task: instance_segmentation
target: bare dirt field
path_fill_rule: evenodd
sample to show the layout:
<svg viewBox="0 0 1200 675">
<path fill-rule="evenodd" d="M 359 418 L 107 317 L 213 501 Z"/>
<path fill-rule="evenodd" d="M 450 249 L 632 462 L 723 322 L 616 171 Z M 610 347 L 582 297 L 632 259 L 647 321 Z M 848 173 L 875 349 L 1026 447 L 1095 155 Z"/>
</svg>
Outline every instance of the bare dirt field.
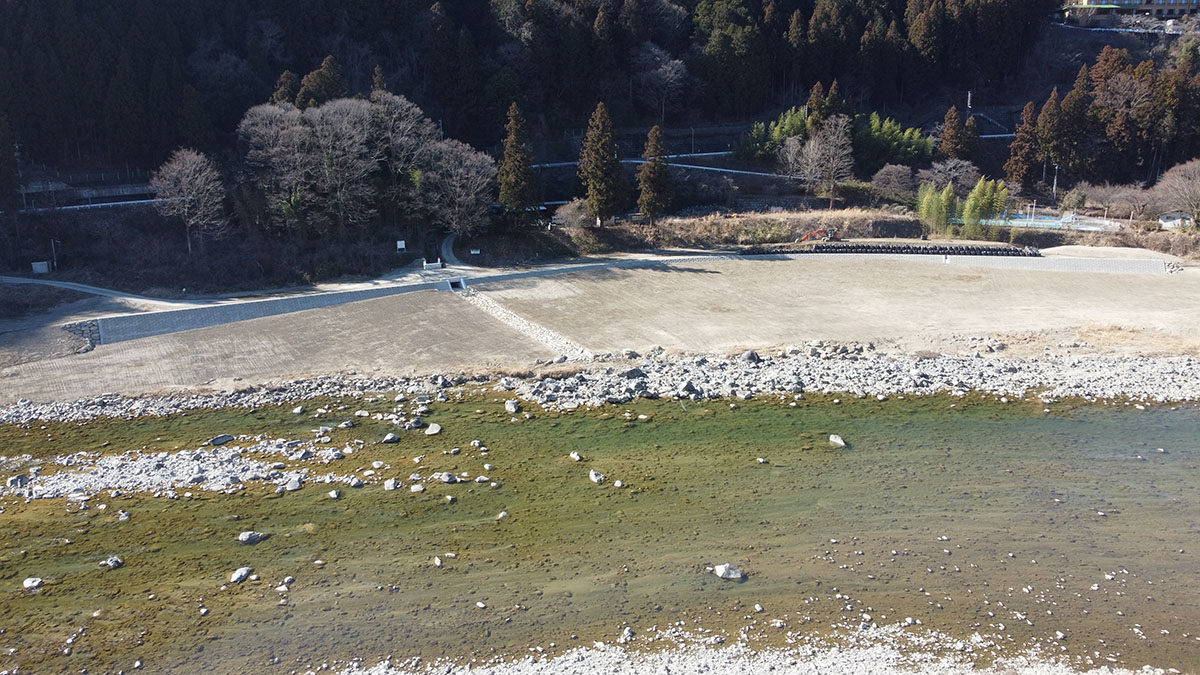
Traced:
<svg viewBox="0 0 1200 675">
<path fill-rule="evenodd" d="M 1020 271 L 944 265 L 929 259 L 850 259 L 815 257 L 798 260 L 762 261 L 725 260 L 641 270 L 616 270 L 510 282 L 477 288 L 508 309 L 599 352 L 629 348 L 640 351 L 654 345 L 683 351 L 716 353 L 805 342 L 809 340 L 876 341 L 910 352 L 925 350 L 952 353 L 968 348 L 963 336 L 1000 336 L 1020 353 L 1036 353 L 1064 342 L 1087 341 L 1092 349 L 1162 353 L 1196 353 L 1200 343 L 1193 330 L 1200 316 L 1200 268 L 1171 275 L 1131 275 L 1104 273 Z"/>
<path fill-rule="evenodd" d="M 658 346 L 681 352 L 725 353 L 746 348 L 762 349 L 813 340 L 874 341 L 882 348 L 910 352 L 969 353 L 979 348 L 974 337 L 994 337 L 1008 343 L 1007 355 L 1028 356 L 1045 353 L 1200 354 L 1200 267 L 1166 275 L 1001 270 L 943 264 L 927 259 L 813 257 L 796 260 L 722 260 L 677 262 L 647 269 L 609 269 L 476 285 L 478 292 L 538 327 L 547 328 L 597 354 Z M 525 370 L 557 354 L 534 335 L 526 335 L 450 293 L 420 292 L 102 346 L 86 354 L 73 354 L 75 344 L 52 350 L 60 317 L 24 326 L 25 343 L 0 344 L 12 353 L 0 369 L 0 399 L 64 400 L 110 392 L 140 394 L 185 389 L 221 390 L 260 382 L 351 371 L 366 375 L 397 375 L 464 370 Z"/>
<path fill-rule="evenodd" d="M 350 371 L 362 374 L 399 375 L 468 369 L 493 369 L 516 363 L 529 367 L 535 359 L 555 356 L 547 348 L 489 317 L 450 293 L 419 292 L 100 346 L 91 352 L 56 357 L 0 368 L 0 399 L 26 397 L 35 400 L 65 400 L 111 392 L 142 394 L 187 389 L 222 390 L 259 382 Z M 53 326 L 42 330 L 63 332 Z"/>
</svg>

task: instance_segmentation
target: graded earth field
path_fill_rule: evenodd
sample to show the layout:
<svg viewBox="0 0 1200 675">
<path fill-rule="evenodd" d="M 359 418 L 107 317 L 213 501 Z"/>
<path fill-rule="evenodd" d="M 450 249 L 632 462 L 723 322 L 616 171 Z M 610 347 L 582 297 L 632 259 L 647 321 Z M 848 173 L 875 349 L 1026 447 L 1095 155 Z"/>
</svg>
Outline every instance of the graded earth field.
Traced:
<svg viewBox="0 0 1200 675">
<path fill-rule="evenodd" d="M 392 396 L 307 401 L 300 416 L 288 406 L 195 411 L 170 417 L 0 426 L 5 476 L 40 464 L 44 475 L 87 469 L 86 457 L 67 468 L 52 461 L 59 453 L 192 450 L 219 432 L 312 440 L 311 429 L 354 418 L 356 428 L 329 430 L 324 446 L 356 450 L 329 463 L 273 457 L 288 467 L 361 476 L 364 488 L 311 481 L 294 493 L 257 483 L 223 494 L 180 484 L 174 498 L 96 492 L 83 511 L 74 500 L 5 498 L 0 522 L 0 668 L 36 672 L 129 670 L 139 658 L 149 671 L 286 672 L 355 659 L 521 656 L 534 646 L 549 654 L 618 637 L 626 625 L 642 636 L 682 620 L 689 630 L 735 639 L 742 628 L 757 646 L 781 645 L 788 635 L 827 636 L 856 631 L 865 623 L 941 631 L 961 641 L 980 664 L 1034 645 L 1079 667 L 1156 665 L 1194 673 L 1200 665 L 1200 577 L 1192 550 L 1200 523 L 1198 501 L 1200 411 L 1191 406 L 1175 409 L 1034 404 L 939 396 L 888 400 L 662 401 L 558 414 L 512 415 L 491 392 L 469 388 L 462 399 L 431 403 L 426 418 L 445 427 L 439 436 L 406 431 L 394 446 L 377 443 L 395 425 L 353 413 L 389 413 Z M 709 568 L 730 562 L 748 574 L 741 583 L 718 579 Z M 236 541 L 247 529 L 271 535 L 253 547 Z M 230 584 L 230 573 L 245 565 L 259 578 Z M 445 485 L 431 474 L 462 473 L 468 482 Z M 119 555 L 125 566 L 107 571 L 97 563 Z M 22 590 L 24 577 L 45 579 L 38 591 Z M 829 434 L 843 436 L 849 447 L 832 447 Z M 591 469 L 607 476 L 600 485 L 588 479 Z"/>
<path fill-rule="evenodd" d="M 652 345 L 691 352 L 716 353 L 817 340 L 885 342 L 904 351 L 962 352 L 961 336 L 1002 336 L 1021 354 L 1040 354 L 1044 347 L 1083 340 L 1099 350 L 1138 350 L 1148 353 L 1196 353 L 1200 343 L 1192 327 L 1200 321 L 1200 268 L 1169 275 L 1010 270 L 943 264 L 937 256 L 854 258 L 816 256 L 785 260 L 717 260 L 634 270 L 610 270 L 489 284 L 479 290 L 511 311 L 598 352 L 646 348 Z"/>
<path fill-rule="evenodd" d="M 900 352 L 972 353 L 979 347 L 976 338 L 994 338 L 1006 343 L 1009 355 L 1034 356 L 1051 352 L 1189 355 L 1200 353 L 1200 341 L 1192 328 L 1200 322 L 1200 268 L 1188 268 L 1174 274 L 1002 270 L 939 262 L 920 255 L 908 259 L 834 256 L 779 260 L 716 259 L 664 262 L 647 269 L 598 269 L 471 286 L 496 312 L 454 293 L 429 291 L 365 301 L 100 346 L 85 354 L 74 354 L 78 343 L 59 348 L 47 337 L 64 318 L 53 314 L 40 329 L 30 317 L 0 342 L 0 380 L 0 399 L 70 400 L 112 391 L 131 395 L 199 388 L 220 391 L 256 383 L 338 372 L 388 376 L 466 371 L 524 371 L 562 352 L 563 337 L 578 352 L 602 353 L 659 346 L 669 350 L 717 354 L 822 340 L 873 342 Z"/>
</svg>

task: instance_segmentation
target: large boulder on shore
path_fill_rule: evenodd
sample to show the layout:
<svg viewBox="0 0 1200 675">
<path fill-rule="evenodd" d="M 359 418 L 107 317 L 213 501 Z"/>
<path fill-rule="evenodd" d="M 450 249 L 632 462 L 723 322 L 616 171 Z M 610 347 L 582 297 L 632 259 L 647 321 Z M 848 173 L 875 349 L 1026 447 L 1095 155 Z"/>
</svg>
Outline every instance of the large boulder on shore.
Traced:
<svg viewBox="0 0 1200 675">
<path fill-rule="evenodd" d="M 713 572 L 715 575 L 723 579 L 734 580 L 742 579 L 745 575 L 742 571 L 731 564 L 723 563 L 715 566 Z"/>
</svg>

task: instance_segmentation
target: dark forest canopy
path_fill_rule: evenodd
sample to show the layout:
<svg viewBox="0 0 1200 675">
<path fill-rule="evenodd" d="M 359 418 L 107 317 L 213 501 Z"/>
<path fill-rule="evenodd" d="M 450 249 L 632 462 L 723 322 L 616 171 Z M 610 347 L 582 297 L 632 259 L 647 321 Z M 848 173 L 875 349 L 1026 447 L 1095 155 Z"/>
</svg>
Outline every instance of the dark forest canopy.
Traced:
<svg viewBox="0 0 1200 675">
<path fill-rule="evenodd" d="M 599 100 L 607 101 L 617 124 L 721 120 L 756 114 L 771 106 L 799 104 L 813 83 L 838 78 L 849 89 L 877 103 L 911 98 L 940 84 L 1000 80 L 1013 74 L 1022 53 L 1055 3 L 1050 0 L 447 0 L 255 0 L 7 0 L 0 3 L 0 114 L 6 116 L 27 160 L 59 164 L 107 163 L 154 167 L 179 146 L 224 149 L 247 108 L 269 101 L 284 70 L 302 76 L 319 68 L 326 54 L 336 57 L 350 95 L 369 95 L 377 64 L 389 90 L 410 98 L 441 123 L 446 134 L 485 147 L 500 140 L 507 108 L 515 99 L 536 126 L 581 128 Z"/>
</svg>

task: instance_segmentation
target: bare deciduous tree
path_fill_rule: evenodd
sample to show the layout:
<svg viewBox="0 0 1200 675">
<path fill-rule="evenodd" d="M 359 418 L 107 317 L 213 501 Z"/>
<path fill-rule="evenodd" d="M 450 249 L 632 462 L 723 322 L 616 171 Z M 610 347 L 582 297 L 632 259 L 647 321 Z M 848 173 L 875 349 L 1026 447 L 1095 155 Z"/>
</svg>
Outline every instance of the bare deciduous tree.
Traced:
<svg viewBox="0 0 1200 675">
<path fill-rule="evenodd" d="M 374 114 L 374 135 L 380 148 L 391 179 L 390 198 L 398 201 L 409 184 L 409 177 L 412 169 L 425 163 L 431 145 L 439 139 L 439 133 L 436 127 L 415 104 L 403 97 L 384 91 L 374 91 L 371 97 Z"/>
<path fill-rule="evenodd" d="M 311 150 L 313 155 L 314 187 L 328 211 L 340 236 L 345 236 L 347 228 L 357 227 L 374 215 L 375 196 L 372 175 L 379 165 L 382 155 L 371 139 L 373 116 L 370 102 L 358 99 L 336 99 L 323 105 L 307 109 L 302 116 L 311 131 Z"/>
<path fill-rule="evenodd" d="M 1117 198 L 1117 205 L 1128 211 L 1132 220 L 1139 220 L 1145 217 L 1156 200 L 1156 197 L 1152 191 L 1133 185 L 1125 188 Z"/>
<path fill-rule="evenodd" d="M 181 149 L 174 152 L 151 178 L 150 185 L 159 201 L 155 203 L 157 210 L 166 217 L 178 217 L 184 224 L 188 253 L 192 254 L 192 236 L 217 236 L 223 232 L 227 224 L 223 208 L 225 193 L 219 173 L 213 163 L 204 155 L 192 149 Z"/>
<path fill-rule="evenodd" d="M 488 206 L 491 202 L 497 170 L 495 162 L 490 156 L 476 151 L 467 144 L 451 139 L 445 139 L 430 146 L 431 164 L 423 184 L 425 202 L 433 218 L 450 231 L 462 235 L 469 235 L 481 229 L 486 223 Z"/>
<path fill-rule="evenodd" d="M 804 142 L 800 136 L 790 136 L 784 140 L 779 149 L 777 158 L 780 165 L 786 173 L 793 177 L 801 177 L 805 173 L 802 164 L 804 157 Z"/>
<path fill-rule="evenodd" d="M 882 197 L 897 199 L 911 199 L 916 193 L 916 184 L 912 167 L 895 164 L 888 164 L 881 168 L 872 178 L 871 184 L 873 192 Z"/>
<path fill-rule="evenodd" d="M 940 189 L 948 184 L 953 185 L 955 193 L 961 197 L 965 197 L 975 187 L 982 175 L 978 168 L 968 160 L 952 158 L 934 162 L 930 168 L 918 171 L 918 183 L 932 182 Z"/>
<path fill-rule="evenodd" d="M 1193 224 L 1200 223 L 1200 158 L 1173 167 L 1164 174 L 1157 188 L 1163 196 L 1165 202 L 1172 207 L 1188 213 L 1192 220 Z"/>
<path fill-rule="evenodd" d="M 1102 183 L 1104 184 L 1095 185 L 1087 183 L 1082 183 L 1078 186 L 1087 196 L 1087 201 L 1089 205 L 1105 209 L 1106 211 L 1114 207 L 1119 201 L 1121 192 L 1126 188 L 1124 186 L 1116 185 L 1109 182 Z"/>
<path fill-rule="evenodd" d="M 791 176 L 798 176 L 808 184 L 826 193 L 830 199 L 830 209 L 834 206 L 837 184 L 853 177 L 853 152 L 851 134 L 851 122 L 846 115 L 836 115 L 822 122 L 801 146 L 798 138 L 789 138 L 780 150 L 780 161 Z"/>
<path fill-rule="evenodd" d="M 302 122 L 300 111 L 290 104 L 269 104 L 252 107 L 247 111 L 238 127 L 238 136 L 245 153 L 245 178 L 261 192 L 266 204 L 266 217 L 269 223 L 281 227 L 298 227 L 303 220 L 306 191 L 313 173 L 310 151 L 310 131 Z"/>
<path fill-rule="evenodd" d="M 676 99 L 682 93 L 688 77 L 687 69 L 683 61 L 675 59 L 665 50 L 650 42 L 644 42 L 640 48 L 635 59 L 635 67 L 637 71 L 634 78 L 640 98 L 655 110 L 660 123 L 664 121 L 669 103 Z"/>
</svg>

